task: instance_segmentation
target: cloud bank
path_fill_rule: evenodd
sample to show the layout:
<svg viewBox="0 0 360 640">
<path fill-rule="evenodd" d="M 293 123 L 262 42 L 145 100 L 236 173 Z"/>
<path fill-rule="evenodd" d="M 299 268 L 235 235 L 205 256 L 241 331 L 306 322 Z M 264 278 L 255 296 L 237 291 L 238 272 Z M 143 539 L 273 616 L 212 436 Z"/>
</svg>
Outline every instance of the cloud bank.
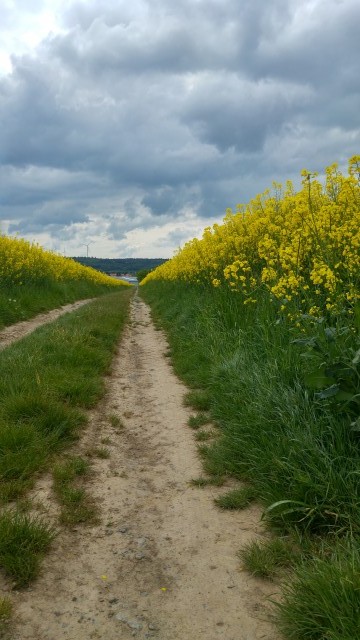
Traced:
<svg viewBox="0 0 360 640">
<path fill-rule="evenodd" d="M 360 5 L 357 0 L 271 0 L 266 4 L 258 0 L 136 0 L 132 2 L 101 0 L 55 3 L 33 0 L 12 2 L 3 17 L 4 53 L 11 54 L 11 68 L 0 75 L 0 209 L 3 230 L 24 236 L 71 255 L 84 254 L 83 244 L 91 242 L 91 253 L 100 257 L 169 257 L 178 246 L 224 215 L 225 208 L 244 202 L 276 181 L 297 178 L 302 167 L 320 171 L 334 160 L 345 166 L 349 156 L 360 152 L 360 87 L 358 79 Z M 17 34 L 27 33 L 29 44 L 19 52 Z M 34 30 L 37 16 L 42 26 L 37 38 Z M 53 30 L 43 35 L 47 23 Z"/>
</svg>

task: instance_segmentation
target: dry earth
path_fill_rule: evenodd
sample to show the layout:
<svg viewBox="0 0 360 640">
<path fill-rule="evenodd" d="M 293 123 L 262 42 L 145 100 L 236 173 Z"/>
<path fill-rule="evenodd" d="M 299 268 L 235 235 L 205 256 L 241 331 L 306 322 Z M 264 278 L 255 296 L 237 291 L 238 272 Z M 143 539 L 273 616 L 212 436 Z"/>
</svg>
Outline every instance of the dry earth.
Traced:
<svg viewBox="0 0 360 640">
<path fill-rule="evenodd" d="M 90 416 L 90 423 L 79 446 L 82 454 L 106 444 L 111 456 L 107 459 L 93 459 L 93 472 L 88 488 L 100 505 L 101 523 L 95 526 L 62 530 L 44 562 L 41 576 L 31 588 L 13 594 L 15 613 L 12 637 L 16 640 L 85 640 L 94 639 L 121 640 L 155 638 L 159 640 L 276 640 L 277 636 L 269 621 L 268 598 L 274 587 L 241 571 L 235 552 L 246 542 L 262 535 L 258 508 L 252 507 L 242 512 L 222 512 L 215 507 L 212 499 L 224 489 L 206 487 L 201 489 L 191 486 L 190 480 L 202 474 L 191 430 L 186 425 L 190 412 L 182 404 L 185 388 L 173 374 L 169 361 L 163 354 L 168 350 L 164 335 L 153 327 L 147 306 L 135 296 L 132 306 L 132 320 L 124 335 L 107 381 L 107 396 Z M 41 479 L 34 494 L 52 516 L 56 515 L 49 477 Z M 121 419 L 121 427 L 114 416 Z"/>
<path fill-rule="evenodd" d="M 53 321 L 65 313 L 73 311 L 77 309 L 85 304 L 89 303 L 92 299 L 86 299 L 62 306 L 58 309 L 55 309 L 45 313 L 40 314 L 29 320 L 20 322 L 5 328 L 0 331 L 0 351 L 14 342 L 34 331 L 38 327 Z"/>
</svg>

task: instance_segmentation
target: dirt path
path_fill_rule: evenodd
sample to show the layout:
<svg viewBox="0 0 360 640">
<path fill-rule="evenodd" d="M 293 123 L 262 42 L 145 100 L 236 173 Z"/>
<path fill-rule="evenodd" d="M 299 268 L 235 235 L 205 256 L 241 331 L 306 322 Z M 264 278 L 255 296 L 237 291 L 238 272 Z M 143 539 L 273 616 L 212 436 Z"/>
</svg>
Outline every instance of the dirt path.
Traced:
<svg viewBox="0 0 360 640">
<path fill-rule="evenodd" d="M 167 347 L 163 334 L 152 326 L 147 308 L 136 296 L 132 305 L 132 323 L 126 331 L 108 379 L 107 396 L 93 414 L 81 445 L 83 453 L 105 440 L 111 453 L 109 459 L 94 459 L 94 472 L 89 488 L 101 506 L 101 525 L 61 532 L 44 562 L 42 574 L 33 587 L 15 595 L 15 640 L 85 640 L 94 639 L 121 640 L 155 638 L 159 640 L 276 640 L 277 636 L 267 619 L 266 598 L 274 588 L 240 571 L 236 551 L 245 542 L 261 534 L 258 509 L 252 507 L 243 512 L 221 512 L 213 504 L 212 498 L 224 489 L 191 487 L 189 480 L 202 474 L 191 430 L 185 425 L 190 412 L 181 405 L 185 388 L 176 378 L 164 353 Z M 45 477 L 37 489 L 37 496 L 45 503 L 49 496 L 49 482 Z M 115 424 L 114 414 L 123 420 L 123 428 Z"/>
<path fill-rule="evenodd" d="M 14 342 L 33 332 L 36 328 L 53 321 L 65 313 L 73 311 L 90 302 L 92 299 L 85 299 L 69 304 L 63 306 L 57 309 L 54 309 L 48 312 L 40 314 L 28 320 L 19 322 L 3 329 L 0 332 L 0 351 Z"/>
</svg>

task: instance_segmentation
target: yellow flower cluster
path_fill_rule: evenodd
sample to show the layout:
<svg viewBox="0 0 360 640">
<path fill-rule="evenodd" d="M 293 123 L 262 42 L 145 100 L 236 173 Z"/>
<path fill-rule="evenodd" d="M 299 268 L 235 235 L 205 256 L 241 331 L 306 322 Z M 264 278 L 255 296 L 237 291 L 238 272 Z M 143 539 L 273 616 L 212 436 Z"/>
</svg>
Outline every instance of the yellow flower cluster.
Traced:
<svg viewBox="0 0 360 640">
<path fill-rule="evenodd" d="M 49 280 L 62 282 L 77 281 L 85 281 L 95 284 L 111 286 L 128 285 L 128 283 L 107 276 L 91 268 L 84 266 L 69 258 L 65 258 L 52 252 L 46 251 L 37 244 L 32 244 L 23 239 L 12 238 L 0 235 L 0 286 L 5 286 L 33 284 L 48 282 Z"/>
<path fill-rule="evenodd" d="M 227 286 L 243 295 L 244 303 L 256 302 L 260 292 L 266 290 L 274 302 L 278 301 L 282 311 L 295 306 L 297 312 L 318 316 L 324 313 L 336 313 L 347 308 L 349 313 L 359 299 L 360 269 L 360 156 L 355 156 L 349 160 L 349 176 L 343 176 L 335 163 L 327 168 L 323 186 L 315 175 L 303 170 L 302 188 L 296 193 L 291 182 L 287 182 L 285 189 L 280 184 L 274 184 L 274 189 L 257 196 L 247 205 L 238 205 L 236 213 L 229 209 L 223 223 L 206 229 L 201 240 L 195 239 L 189 242 L 170 260 L 149 274 L 142 284 L 152 280 L 180 280 L 192 283 L 209 283 L 216 287 Z"/>
</svg>

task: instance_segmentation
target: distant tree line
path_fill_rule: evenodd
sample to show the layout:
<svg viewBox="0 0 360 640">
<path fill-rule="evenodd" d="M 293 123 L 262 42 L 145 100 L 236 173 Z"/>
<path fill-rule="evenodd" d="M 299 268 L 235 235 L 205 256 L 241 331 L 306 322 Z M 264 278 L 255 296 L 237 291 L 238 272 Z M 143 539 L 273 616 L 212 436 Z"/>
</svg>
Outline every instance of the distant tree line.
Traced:
<svg viewBox="0 0 360 640">
<path fill-rule="evenodd" d="M 113 259 L 107 258 L 103 259 L 90 257 L 73 257 L 74 260 L 86 266 L 88 266 L 105 273 L 127 274 L 135 275 L 140 271 L 150 271 L 162 263 L 166 262 L 166 260 L 161 258 L 117 258 Z"/>
</svg>

